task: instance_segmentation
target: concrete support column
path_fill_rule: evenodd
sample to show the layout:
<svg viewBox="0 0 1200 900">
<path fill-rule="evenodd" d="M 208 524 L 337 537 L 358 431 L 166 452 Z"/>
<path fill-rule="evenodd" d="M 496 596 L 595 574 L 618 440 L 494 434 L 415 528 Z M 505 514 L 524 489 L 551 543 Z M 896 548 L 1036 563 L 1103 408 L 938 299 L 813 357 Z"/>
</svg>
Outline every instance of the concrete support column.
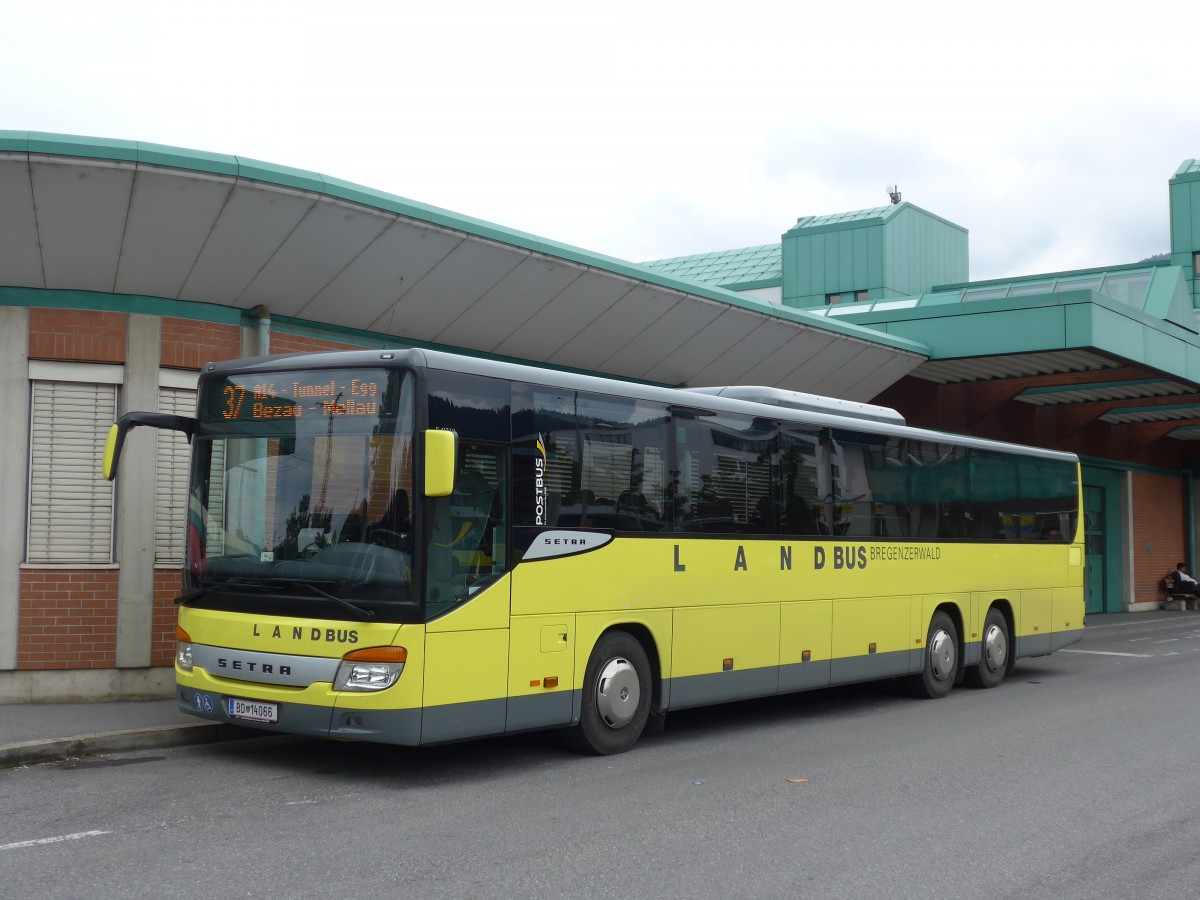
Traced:
<svg viewBox="0 0 1200 900">
<path fill-rule="evenodd" d="M 1119 538 L 1121 551 L 1125 559 L 1122 587 L 1125 611 L 1135 611 L 1133 605 L 1138 602 L 1137 586 L 1138 582 L 1137 560 L 1139 548 L 1135 546 L 1136 535 L 1133 518 L 1133 473 L 1127 470 L 1120 473 L 1120 519 L 1121 525 Z M 1118 499 L 1112 496 L 1111 500 Z"/>
<path fill-rule="evenodd" d="M 117 491 L 116 559 L 120 566 L 118 586 L 116 663 L 119 668 L 147 667 L 151 664 L 153 629 L 157 428 L 141 427 L 130 432 L 123 447 Z M 157 316 L 131 314 L 128 321 L 125 372 L 121 411 L 157 411 L 159 407 L 159 373 L 161 354 L 161 319 Z"/>
<path fill-rule="evenodd" d="M 23 561 L 27 529 L 28 433 L 30 391 L 28 377 L 29 309 L 22 307 L 0 307 L 0 408 L 5 414 L 5 450 L 0 455 L 0 533 L 9 537 L 0 543 L 0 670 L 13 670 L 17 665 L 20 583 L 20 566 Z"/>
<path fill-rule="evenodd" d="M 247 319 L 243 318 L 240 330 L 240 346 L 239 357 L 246 358 L 262 355 L 259 351 L 260 339 L 257 323 L 254 319 L 247 325 Z"/>
</svg>

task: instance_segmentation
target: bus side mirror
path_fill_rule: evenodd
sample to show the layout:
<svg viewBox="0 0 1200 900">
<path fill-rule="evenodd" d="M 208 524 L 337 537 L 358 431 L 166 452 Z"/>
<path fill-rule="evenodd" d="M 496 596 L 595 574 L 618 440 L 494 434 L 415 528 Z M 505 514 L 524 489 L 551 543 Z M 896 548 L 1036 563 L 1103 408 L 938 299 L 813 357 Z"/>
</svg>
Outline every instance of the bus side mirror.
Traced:
<svg viewBox="0 0 1200 900">
<path fill-rule="evenodd" d="M 170 414 L 132 412 L 126 414 L 110 427 L 106 438 L 102 469 L 103 477 L 111 482 L 115 477 L 126 434 L 134 427 L 144 425 L 182 431 L 190 442 L 196 428 L 196 421 L 192 418 Z"/>
<path fill-rule="evenodd" d="M 424 494 L 430 497 L 445 497 L 453 494 L 457 453 L 457 434 L 448 430 L 430 429 L 424 432 L 425 443 L 424 454 Z"/>
<path fill-rule="evenodd" d="M 116 472 L 117 464 L 127 429 L 122 429 L 116 422 L 110 426 L 106 439 L 104 451 L 102 471 L 103 477 L 109 481 L 114 479 Z"/>
</svg>

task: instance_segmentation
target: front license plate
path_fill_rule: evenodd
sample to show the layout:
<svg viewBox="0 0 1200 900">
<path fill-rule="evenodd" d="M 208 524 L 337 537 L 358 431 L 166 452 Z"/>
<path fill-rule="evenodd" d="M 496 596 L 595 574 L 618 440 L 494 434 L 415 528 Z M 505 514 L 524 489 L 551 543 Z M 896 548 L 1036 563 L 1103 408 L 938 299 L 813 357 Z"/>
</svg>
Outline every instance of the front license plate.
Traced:
<svg viewBox="0 0 1200 900">
<path fill-rule="evenodd" d="M 274 723 L 278 721 L 278 705 L 274 703 L 230 698 L 228 702 L 228 713 L 229 717 L 267 723 Z"/>
</svg>

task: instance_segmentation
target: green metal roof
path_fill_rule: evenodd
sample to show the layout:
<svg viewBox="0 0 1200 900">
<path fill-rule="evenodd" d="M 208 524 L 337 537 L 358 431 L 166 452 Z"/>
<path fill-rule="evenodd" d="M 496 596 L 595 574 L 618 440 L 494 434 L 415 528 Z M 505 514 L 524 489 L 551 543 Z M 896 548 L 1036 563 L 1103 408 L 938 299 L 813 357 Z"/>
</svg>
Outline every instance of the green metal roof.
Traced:
<svg viewBox="0 0 1200 900">
<path fill-rule="evenodd" d="M 1050 296 L 1071 292 L 1092 291 L 1158 319 L 1172 322 L 1193 332 L 1197 330 L 1196 316 L 1187 294 L 1185 273 L 1181 267 L 1162 264 L 1129 266 L 1105 270 L 1098 269 L 1033 276 L 1004 281 L 977 282 L 964 285 L 939 286 L 931 292 L 912 297 L 884 299 L 812 309 L 811 313 L 828 317 L 870 318 L 870 314 L 902 309 L 925 308 L 951 304 L 996 301 L 1009 304 L 1022 298 Z"/>
<path fill-rule="evenodd" d="M 684 280 L 719 286 L 740 285 L 753 282 L 778 281 L 782 276 L 782 263 L 781 244 L 765 245 L 662 259 L 640 263 L 645 268 Z"/>
<path fill-rule="evenodd" d="M 1200 337 L 1196 330 L 1196 320 L 1184 291 L 1181 267 L 1149 267 L 1154 276 L 1142 304 L 1116 299 L 1087 284 L 1066 280 L 1061 290 L 1044 290 L 1039 293 L 983 299 L 973 302 L 964 298 L 971 288 L 898 299 L 831 307 L 823 313 L 901 336 L 919 335 L 931 349 L 931 363 L 1029 354 L 1099 352 L 1194 383 L 1200 380 Z M 1169 320 L 1162 310 L 1163 303 L 1170 299 Z"/>
<path fill-rule="evenodd" d="M 798 218 L 794 228 L 814 228 L 829 225 L 871 220 L 884 221 L 898 206 L 889 205 L 883 207 L 819 216 L 807 216 Z"/>
<path fill-rule="evenodd" d="M 1176 173 L 1176 177 L 1185 176 L 1189 176 L 1200 177 L 1200 160 L 1194 159 L 1188 159 L 1181 164 Z"/>
<path fill-rule="evenodd" d="M 796 224 L 785 234 L 784 238 L 804 233 L 844 230 L 881 225 L 906 212 L 914 212 L 932 218 L 964 233 L 968 230 L 912 203 L 905 201 L 898 204 L 890 204 L 886 206 L 827 215 L 805 216 L 798 218 Z"/>
</svg>

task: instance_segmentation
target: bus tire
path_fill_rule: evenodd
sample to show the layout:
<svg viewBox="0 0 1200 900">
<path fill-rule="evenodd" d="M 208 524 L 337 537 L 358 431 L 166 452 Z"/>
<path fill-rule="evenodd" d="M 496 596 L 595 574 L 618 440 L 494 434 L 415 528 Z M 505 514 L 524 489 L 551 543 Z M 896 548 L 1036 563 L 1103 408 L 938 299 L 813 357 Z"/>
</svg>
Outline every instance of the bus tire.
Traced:
<svg viewBox="0 0 1200 900">
<path fill-rule="evenodd" d="M 1007 622 L 1000 610 L 993 607 L 988 611 L 983 628 L 979 664 L 967 672 L 967 680 L 972 686 L 982 688 L 992 688 L 997 686 L 1004 680 L 1010 660 L 1011 639 Z"/>
<path fill-rule="evenodd" d="M 649 714 L 653 686 L 648 658 L 639 641 L 625 631 L 613 631 L 605 634 L 593 649 L 585 671 L 579 723 L 563 733 L 568 745 L 578 751 L 601 755 L 610 755 L 626 751 L 636 743 L 646 725 Z"/>
<path fill-rule="evenodd" d="M 908 676 L 905 680 L 905 686 L 910 695 L 924 699 L 936 699 L 946 696 L 954 686 L 958 673 L 960 653 L 958 631 L 951 617 L 945 611 L 938 611 L 931 617 L 923 659 L 921 674 Z"/>
</svg>

